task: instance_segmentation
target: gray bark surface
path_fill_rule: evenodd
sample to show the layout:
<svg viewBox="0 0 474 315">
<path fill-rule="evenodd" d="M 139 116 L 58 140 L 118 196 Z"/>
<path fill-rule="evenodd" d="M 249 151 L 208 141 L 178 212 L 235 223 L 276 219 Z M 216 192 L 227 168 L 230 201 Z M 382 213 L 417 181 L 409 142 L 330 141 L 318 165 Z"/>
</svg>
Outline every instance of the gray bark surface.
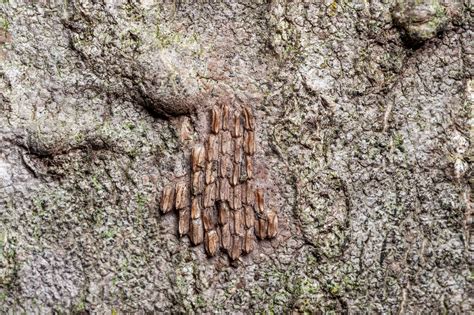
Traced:
<svg viewBox="0 0 474 315">
<path fill-rule="evenodd" d="M 222 312 L 378 312 L 383 313 L 472 312 L 473 281 L 472 200 L 472 103 L 474 99 L 472 5 L 469 1 L 328 1 L 283 2 L 225 1 L 195 2 L 116 1 L 24 2 L 2 0 L 0 12 L 0 312 Z M 269 206 L 279 210 L 280 232 L 273 241 L 259 241 L 254 252 L 232 263 L 226 255 L 208 258 L 202 247 L 191 247 L 188 238 L 178 238 L 176 214 L 160 214 L 158 204 L 162 187 L 189 173 L 189 149 L 207 133 L 210 106 L 222 101 L 253 106 L 256 116 L 257 174 L 269 193 Z"/>
</svg>

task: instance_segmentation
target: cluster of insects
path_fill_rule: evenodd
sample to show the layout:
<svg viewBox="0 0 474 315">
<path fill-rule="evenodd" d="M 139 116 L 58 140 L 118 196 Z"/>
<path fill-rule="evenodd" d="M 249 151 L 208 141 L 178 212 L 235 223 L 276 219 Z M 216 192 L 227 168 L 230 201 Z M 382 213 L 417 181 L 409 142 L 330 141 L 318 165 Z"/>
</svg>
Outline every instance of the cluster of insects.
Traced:
<svg viewBox="0 0 474 315">
<path fill-rule="evenodd" d="M 180 236 L 188 235 L 192 245 L 198 245 L 203 243 L 208 256 L 214 256 L 220 250 L 226 252 L 232 260 L 236 260 L 243 254 L 247 254 L 253 251 L 257 239 L 267 239 L 275 237 L 278 231 L 278 219 L 276 211 L 266 209 L 264 189 L 255 187 L 254 180 L 254 157 L 256 149 L 255 134 L 255 120 L 251 107 L 245 106 L 240 109 L 231 110 L 227 104 L 213 106 L 210 113 L 210 132 L 204 144 L 197 144 L 192 148 L 190 157 L 191 171 L 189 182 L 180 182 L 175 185 L 167 185 L 162 192 L 160 206 L 163 213 L 167 213 L 173 210 L 177 210 L 179 219 L 178 230 Z"/>
</svg>

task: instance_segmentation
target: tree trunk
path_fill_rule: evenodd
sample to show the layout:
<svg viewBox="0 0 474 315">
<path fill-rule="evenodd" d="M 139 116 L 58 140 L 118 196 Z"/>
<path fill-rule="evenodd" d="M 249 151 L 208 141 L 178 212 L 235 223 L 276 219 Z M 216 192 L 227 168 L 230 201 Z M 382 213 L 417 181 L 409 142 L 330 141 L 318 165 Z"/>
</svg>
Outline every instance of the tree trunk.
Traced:
<svg viewBox="0 0 474 315">
<path fill-rule="evenodd" d="M 472 205 L 472 102 L 474 98 L 472 6 L 466 1 L 345 1 L 337 0 L 296 2 L 214 1 L 35 1 L 4 0 L 0 5 L 0 312 L 229 312 L 364 312 L 389 313 L 468 312 L 472 307 L 473 278 Z"/>
</svg>

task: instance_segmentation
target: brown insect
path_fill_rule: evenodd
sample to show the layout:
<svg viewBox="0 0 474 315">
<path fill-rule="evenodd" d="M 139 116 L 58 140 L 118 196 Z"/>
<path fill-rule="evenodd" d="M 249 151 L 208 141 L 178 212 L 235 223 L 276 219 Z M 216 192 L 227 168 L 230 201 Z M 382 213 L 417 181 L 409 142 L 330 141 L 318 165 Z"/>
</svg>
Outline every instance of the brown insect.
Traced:
<svg viewBox="0 0 474 315">
<path fill-rule="evenodd" d="M 227 129 L 228 131 L 229 111 L 229 106 L 227 105 L 223 105 L 222 108 L 222 130 L 226 131 Z"/>
<path fill-rule="evenodd" d="M 260 239 L 265 239 L 267 236 L 267 232 L 268 224 L 267 218 L 261 217 L 257 219 L 257 220 L 255 223 L 255 232 L 256 236 Z"/>
<path fill-rule="evenodd" d="M 207 208 L 203 211 L 203 215 L 202 217 L 204 229 L 205 231 L 209 231 L 214 229 L 215 228 L 214 215 L 213 217 L 214 208 Z"/>
<path fill-rule="evenodd" d="M 208 185 L 216 180 L 217 174 L 217 161 L 213 161 L 211 162 L 207 162 L 206 165 L 205 181 L 206 185 Z"/>
<path fill-rule="evenodd" d="M 178 213 L 178 232 L 181 237 L 187 234 L 193 246 L 203 244 L 208 256 L 216 256 L 219 251 L 227 253 L 231 260 L 236 260 L 244 254 L 249 254 L 255 249 L 256 241 L 276 237 L 278 233 L 278 216 L 275 210 L 267 211 L 264 188 L 255 188 L 254 177 L 258 176 L 254 169 L 254 160 L 257 148 L 255 138 L 255 119 L 251 106 L 245 106 L 241 109 L 231 109 L 228 104 L 212 107 L 210 114 L 210 132 L 202 144 L 197 144 L 192 147 L 190 161 L 191 174 L 189 179 L 190 183 L 180 182 L 173 186 L 169 185 L 164 188 L 161 194 L 160 206 L 162 213 L 167 213 L 175 208 Z"/>
<path fill-rule="evenodd" d="M 243 147 L 243 140 L 240 136 L 239 138 L 234 138 L 233 145 L 234 143 L 234 162 L 236 163 L 240 163 L 242 159 Z"/>
<path fill-rule="evenodd" d="M 253 228 L 249 229 L 247 229 L 245 233 L 243 247 L 243 252 L 247 254 L 253 251 L 254 248 L 255 236 Z"/>
<path fill-rule="evenodd" d="M 215 107 L 212 109 L 211 120 L 211 131 L 215 134 L 219 133 L 219 131 L 222 125 L 221 116 L 221 112 L 219 108 Z"/>
<path fill-rule="evenodd" d="M 244 206 L 244 212 L 245 224 L 246 228 L 253 228 L 254 226 L 255 218 L 255 214 L 253 208 L 250 206 Z"/>
<path fill-rule="evenodd" d="M 240 209 L 233 211 L 234 227 L 234 234 L 236 235 L 243 236 L 244 228 L 244 217 L 242 214 L 242 210 Z"/>
<path fill-rule="evenodd" d="M 192 244 L 194 245 L 198 245 L 202 243 L 203 241 L 203 229 L 202 220 L 200 218 L 192 220 L 190 230 L 190 239 Z"/>
<path fill-rule="evenodd" d="M 241 116 L 237 111 L 234 113 L 234 117 L 232 119 L 232 126 L 231 131 L 232 137 L 241 137 L 242 135 L 242 127 L 241 120 Z"/>
<path fill-rule="evenodd" d="M 254 132 L 252 131 L 245 131 L 244 136 L 244 152 L 249 155 L 254 155 L 255 151 L 255 139 Z"/>
<path fill-rule="evenodd" d="M 197 171 L 192 174 L 192 183 L 191 181 L 192 187 L 192 193 L 193 195 L 197 195 L 202 193 L 204 189 L 205 183 L 204 177 L 204 173 L 201 171 Z"/>
<path fill-rule="evenodd" d="M 160 205 L 160 207 L 163 213 L 166 213 L 172 210 L 174 202 L 174 187 L 172 186 L 166 186 L 163 190 Z"/>
<path fill-rule="evenodd" d="M 217 135 L 213 135 L 211 134 L 208 139 L 207 146 L 207 161 L 215 161 L 218 159 L 219 149 L 219 136 Z"/>
<path fill-rule="evenodd" d="M 247 205 L 253 206 L 255 202 L 255 195 L 254 186 L 252 182 L 251 181 L 247 181 L 244 185 L 245 188 L 243 193 L 242 195 L 243 203 L 245 203 Z"/>
<path fill-rule="evenodd" d="M 273 211 L 268 214 L 268 220 L 267 237 L 269 238 L 275 238 L 278 232 L 278 217 L 276 212 L 274 211 Z"/>
<path fill-rule="evenodd" d="M 221 226 L 220 231 L 221 229 L 221 242 L 223 249 L 227 250 L 228 251 L 231 249 L 232 241 L 230 230 L 230 225 L 228 224 L 224 224 L 226 225 Z"/>
<path fill-rule="evenodd" d="M 235 235 L 232 238 L 232 246 L 230 254 L 231 259 L 234 260 L 235 260 L 240 257 L 242 250 L 242 240 L 241 236 Z"/>
<path fill-rule="evenodd" d="M 263 189 L 259 188 L 257 190 L 256 188 L 255 195 L 256 209 L 257 209 L 259 214 L 263 214 L 265 210 L 265 205 L 264 194 Z"/>
<path fill-rule="evenodd" d="M 237 185 L 240 181 L 241 167 L 240 163 L 234 163 L 233 166 L 233 170 L 231 180 L 231 185 L 233 186 Z"/>
<path fill-rule="evenodd" d="M 225 131 L 220 134 L 221 148 L 221 154 L 230 155 L 232 152 L 232 144 L 233 146 L 232 138 L 230 132 L 226 131 Z"/>
<path fill-rule="evenodd" d="M 224 156 L 222 158 L 221 156 L 219 168 L 220 170 L 220 177 L 230 177 L 232 173 L 233 164 L 229 156 Z"/>
<path fill-rule="evenodd" d="M 251 156 L 246 156 L 245 159 L 246 175 L 247 179 L 253 179 L 253 160 Z"/>
<path fill-rule="evenodd" d="M 214 256 L 216 253 L 219 247 L 219 237 L 216 231 L 214 230 L 210 230 L 212 231 L 206 232 L 205 239 L 205 249 L 209 256 Z"/>
<path fill-rule="evenodd" d="M 220 202 L 218 206 L 218 213 L 219 223 L 220 225 L 224 225 L 228 223 L 229 219 L 229 212 L 230 210 L 228 205 L 227 202 Z"/>
<path fill-rule="evenodd" d="M 201 214 L 201 212 L 200 197 L 195 197 L 192 199 L 191 210 L 191 218 L 194 219 L 200 218 Z"/>
<path fill-rule="evenodd" d="M 191 158 L 191 167 L 193 172 L 197 171 L 204 166 L 205 156 L 205 149 L 203 145 L 199 144 L 192 149 Z"/>
<path fill-rule="evenodd" d="M 181 237 L 188 234 L 190 226 L 190 211 L 187 209 L 182 209 L 180 210 L 179 211 L 178 230 L 179 234 Z"/>
<path fill-rule="evenodd" d="M 213 206 L 216 199 L 216 185 L 217 184 L 213 183 L 206 186 L 204 192 L 204 207 L 206 208 L 211 207 Z"/>
<path fill-rule="evenodd" d="M 187 185 L 184 183 L 178 183 L 176 186 L 176 195 L 175 206 L 177 210 L 182 209 L 188 206 L 188 196 Z"/>
<path fill-rule="evenodd" d="M 240 209 L 242 206 L 242 194 L 241 185 L 236 185 L 233 189 L 233 207 L 231 208 L 238 210 L 236 209 Z"/>
<path fill-rule="evenodd" d="M 229 182 L 227 178 L 220 178 L 219 181 L 219 200 L 222 201 L 230 201 L 230 197 L 231 188 Z"/>
<path fill-rule="evenodd" d="M 244 122 L 244 128 L 248 130 L 254 130 L 255 122 L 253 114 L 251 109 L 247 106 L 245 106 L 243 110 Z"/>
</svg>

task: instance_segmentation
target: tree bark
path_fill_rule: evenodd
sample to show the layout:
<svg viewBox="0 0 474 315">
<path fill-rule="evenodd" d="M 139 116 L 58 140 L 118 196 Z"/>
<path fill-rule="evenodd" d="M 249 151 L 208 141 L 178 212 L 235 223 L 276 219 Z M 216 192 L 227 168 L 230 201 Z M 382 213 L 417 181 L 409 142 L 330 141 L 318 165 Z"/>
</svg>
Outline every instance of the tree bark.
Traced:
<svg viewBox="0 0 474 315">
<path fill-rule="evenodd" d="M 472 103 L 474 98 L 472 6 L 466 1 L 308 1 L 304 2 L 204 1 L 55 1 L 24 2 L 9 0 L 0 3 L 0 312 L 232 312 L 372 312 L 383 313 L 468 312 L 472 307 L 473 277 L 472 208 Z M 193 246 L 187 236 L 190 226 L 203 218 L 192 218 L 186 201 L 174 210 L 175 185 L 201 185 L 191 179 L 191 149 L 205 144 L 215 138 L 224 157 L 209 158 L 219 165 L 205 183 L 218 186 L 221 174 L 231 172 L 223 193 L 232 207 L 246 210 L 222 208 L 218 219 L 205 211 L 206 234 L 194 227 L 206 245 Z M 221 193 L 217 188 L 205 204 L 217 212 Z M 220 116 L 228 105 L 229 125 L 216 115 L 217 105 Z M 257 190 L 257 206 L 250 202 Z"/>
</svg>

